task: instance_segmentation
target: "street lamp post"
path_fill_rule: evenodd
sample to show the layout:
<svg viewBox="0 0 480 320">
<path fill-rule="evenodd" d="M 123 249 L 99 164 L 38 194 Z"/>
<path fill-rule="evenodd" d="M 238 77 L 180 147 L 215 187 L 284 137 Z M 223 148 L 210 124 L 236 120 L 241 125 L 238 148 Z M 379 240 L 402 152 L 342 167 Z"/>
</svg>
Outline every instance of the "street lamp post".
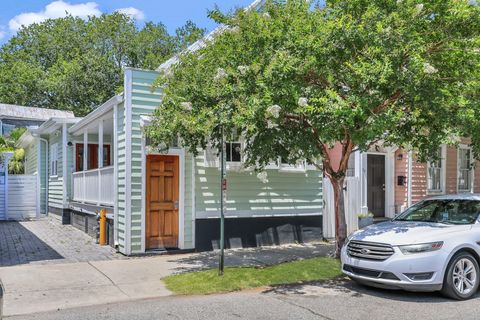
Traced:
<svg viewBox="0 0 480 320">
<path fill-rule="evenodd" d="M 222 125 L 221 127 L 221 152 L 220 156 L 221 176 L 221 192 L 220 207 L 221 205 L 220 211 L 221 215 L 220 220 L 220 250 L 219 273 L 220 276 L 224 274 L 224 247 L 225 243 L 224 232 L 224 222 L 225 218 L 224 216 L 226 209 L 227 182 L 225 166 L 226 162 L 226 145 L 224 137 L 224 130 Z"/>
</svg>

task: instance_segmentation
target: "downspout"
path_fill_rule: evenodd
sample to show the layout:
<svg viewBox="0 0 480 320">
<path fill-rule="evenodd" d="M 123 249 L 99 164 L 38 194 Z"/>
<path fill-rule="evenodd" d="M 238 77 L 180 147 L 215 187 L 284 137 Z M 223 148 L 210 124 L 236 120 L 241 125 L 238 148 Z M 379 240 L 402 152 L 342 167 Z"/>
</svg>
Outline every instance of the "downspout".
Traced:
<svg viewBox="0 0 480 320">
<path fill-rule="evenodd" d="M 407 178 L 407 207 L 410 207 L 412 204 L 412 155 L 412 151 L 409 151 L 408 154 L 408 159 Z"/>
<path fill-rule="evenodd" d="M 49 156 L 48 148 L 48 144 L 49 146 L 48 140 L 45 139 L 38 136 L 38 139 L 43 142 L 44 142 L 46 147 L 45 150 L 45 197 L 45 213 L 47 217 L 48 215 L 48 204 L 49 178 L 48 180 L 49 173 L 48 171 L 49 167 L 48 154 Z"/>
</svg>

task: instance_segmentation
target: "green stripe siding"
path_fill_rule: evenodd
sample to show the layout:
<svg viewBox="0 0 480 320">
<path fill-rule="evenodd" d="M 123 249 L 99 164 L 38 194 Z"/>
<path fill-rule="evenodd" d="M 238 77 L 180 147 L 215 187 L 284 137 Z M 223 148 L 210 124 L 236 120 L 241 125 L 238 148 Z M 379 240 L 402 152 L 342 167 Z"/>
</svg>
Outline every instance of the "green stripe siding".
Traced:
<svg viewBox="0 0 480 320">
<path fill-rule="evenodd" d="M 117 167 L 118 171 L 117 180 L 117 219 L 118 223 L 117 227 L 118 233 L 118 243 L 120 252 L 125 252 L 125 212 L 126 208 L 125 203 L 125 192 L 126 188 L 125 183 L 125 139 L 125 110 L 124 105 L 122 102 L 117 108 L 117 130 L 118 134 L 117 149 L 118 154 L 117 159 Z"/>
<path fill-rule="evenodd" d="M 64 189 L 63 180 L 63 170 L 62 133 L 58 134 L 51 134 L 46 137 L 48 141 L 48 160 L 49 158 L 48 169 L 49 182 L 48 191 L 48 197 L 49 207 L 63 208 L 63 187 Z M 51 168 L 50 155 L 51 146 L 56 143 L 57 145 L 57 153 L 58 161 L 57 176 L 52 176 Z"/>
<path fill-rule="evenodd" d="M 25 148 L 25 174 L 31 175 L 37 173 L 38 149 L 37 140 L 35 139 L 29 146 Z"/>
<path fill-rule="evenodd" d="M 320 171 L 294 172 L 280 172 L 276 170 L 267 170 L 268 176 L 268 183 L 262 183 L 256 176 L 255 172 L 243 172 L 227 171 L 228 182 L 227 199 L 227 215 L 235 216 L 268 215 L 289 215 L 321 213 L 323 205 L 322 190 L 322 175 Z M 219 185 L 220 173 L 218 168 L 206 167 L 202 152 L 196 159 L 195 190 L 195 199 L 197 218 L 214 217 L 219 216 L 220 204 L 220 190 Z"/>
<path fill-rule="evenodd" d="M 137 253 L 141 251 L 142 234 L 141 225 L 142 218 L 141 213 L 143 199 L 142 194 L 142 143 L 141 116 L 150 114 L 159 106 L 161 99 L 161 90 L 157 89 L 152 93 L 152 85 L 158 76 L 158 72 L 127 69 L 126 72 L 131 72 L 132 87 L 127 89 L 131 90 L 132 98 L 131 102 L 132 112 L 132 117 L 130 137 L 131 149 L 131 173 L 126 173 L 125 166 L 126 156 L 125 158 L 126 135 L 122 134 L 123 130 L 119 130 L 118 157 L 119 170 L 118 174 L 119 184 L 118 182 L 119 218 L 123 221 L 127 221 L 125 218 L 125 206 L 126 198 L 125 175 L 129 174 L 131 181 L 130 197 L 131 199 L 131 217 L 129 226 L 119 225 L 119 232 L 125 235 L 125 227 L 130 228 L 131 234 L 131 243 L 130 248 L 132 253 Z M 187 156 L 185 160 L 185 185 L 186 189 L 185 193 L 184 222 L 184 244 L 186 248 L 193 248 L 193 235 L 191 229 L 192 218 L 191 161 L 191 157 Z M 126 116 L 126 109 L 121 110 L 118 120 L 122 124 L 120 129 L 124 129 L 124 123 Z"/>
</svg>

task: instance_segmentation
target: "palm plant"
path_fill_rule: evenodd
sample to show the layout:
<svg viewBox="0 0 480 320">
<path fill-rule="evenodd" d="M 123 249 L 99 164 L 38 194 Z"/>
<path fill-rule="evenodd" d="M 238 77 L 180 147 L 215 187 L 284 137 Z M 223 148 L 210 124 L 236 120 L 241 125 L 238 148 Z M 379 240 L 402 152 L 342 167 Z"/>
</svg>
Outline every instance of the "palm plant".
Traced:
<svg viewBox="0 0 480 320">
<path fill-rule="evenodd" d="M 8 169 L 10 174 L 24 174 L 24 163 L 25 153 L 23 149 L 19 148 L 15 150 L 15 145 L 16 143 L 26 130 L 26 128 L 16 128 L 12 130 L 8 136 L 0 136 L 0 153 L 11 151 L 14 151 L 14 155 L 10 160 L 8 164 Z M 4 161 L 1 158 L 0 161 Z"/>
</svg>

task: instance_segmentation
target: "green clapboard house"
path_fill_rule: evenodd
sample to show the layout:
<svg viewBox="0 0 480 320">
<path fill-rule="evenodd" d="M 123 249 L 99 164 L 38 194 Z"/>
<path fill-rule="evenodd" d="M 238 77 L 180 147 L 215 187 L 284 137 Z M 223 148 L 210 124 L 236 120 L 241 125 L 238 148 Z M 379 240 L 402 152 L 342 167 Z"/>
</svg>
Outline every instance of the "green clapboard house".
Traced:
<svg viewBox="0 0 480 320">
<path fill-rule="evenodd" d="M 173 147 L 166 153 L 158 153 L 145 137 L 144 128 L 150 123 L 150 115 L 160 103 L 162 91 L 151 87 L 160 72 L 126 68 L 124 74 L 124 91 L 109 100 L 82 119 L 74 118 L 66 119 L 52 118 L 37 129 L 28 132 L 21 138 L 21 144 L 26 150 L 29 171 L 39 173 L 43 184 L 42 207 L 45 212 L 96 236 L 96 216 L 102 207 L 107 210 L 109 243 L 125 255 L 146 253 L 150 250 L 211 250 L 219 247 L 220 189 L 219 159 L 215 150 L 202 150 L 196 158 L 180 146 Z M 267 168 L 268 182 L 258 179 L 255 172 L 242 169 L 242 139 L 227 142 L 227 170 L 228 184 L 226 222 L 226 247 L 247 247 L 318 240 L 322 238 L 322 172 L 305 164 L 290 166 L 279 161 Z M 161 65 L 158 70 L 167 69 L 178 60 L 174 57 Z M 186 50 L 195 50 L 207 43 L 201 39 Z M 262 1 L 256 1 L 250 8 L 261 5 Z M 221 31 L 221 26 L 208 36 Z"/>
</svg>

